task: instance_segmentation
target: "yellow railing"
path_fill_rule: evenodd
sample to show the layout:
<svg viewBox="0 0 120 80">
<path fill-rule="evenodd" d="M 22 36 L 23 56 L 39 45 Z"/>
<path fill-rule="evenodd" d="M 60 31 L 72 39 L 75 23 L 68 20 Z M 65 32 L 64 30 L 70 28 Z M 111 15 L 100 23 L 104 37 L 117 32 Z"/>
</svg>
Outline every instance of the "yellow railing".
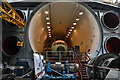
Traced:
<svg viewBox="0 0 120 80">
<path fill-rule="evenodd" d="M 26 24 L 23 20 L 19 15 L 9 3 L 4 1 L 3 3 L 2 1 L 2 8 L 0 5 L 0 10 L 2 13 L 2 15 L 0 15 L 0 19 L 1 18 L 5 20 L 18 26 L 18 28 L 21 28 L 26 26 Z"/>
</svg>

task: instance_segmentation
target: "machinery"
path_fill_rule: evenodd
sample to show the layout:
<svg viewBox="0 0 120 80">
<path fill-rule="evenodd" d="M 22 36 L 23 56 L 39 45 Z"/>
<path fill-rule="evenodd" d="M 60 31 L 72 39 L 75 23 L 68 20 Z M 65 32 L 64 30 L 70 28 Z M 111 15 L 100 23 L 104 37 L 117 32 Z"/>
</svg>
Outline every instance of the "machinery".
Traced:
<svg viewBox="0 0 120 80">
<path fill-rule="evenodd" d="M 77 63 L 74 63 L 74 56 L 73 52 L 69 51 L 47 51 L 46 54 L 46 59 L 44 60 L 48 61 L 46 63 L 46 67 L 45 74 L 43 78 L 44 79 L 66 79 L 64 80 L 69 79 L 75 79 L 77 75 L 76 74 L 77 71 L 79 66 L 78 65 Z M 57 55 L 51 55 L 54 54 L 56 53 L 60 53 Z M 63 56 L 66 54 L 67 54 L 67 56 Z M 53 53 L 51 54 L 49 53 Z M 72 52 L 72 56 L 71 54 Z"/>
<path fill-rule="evenodd" d="M 0 7 L 0 11 L 3 13 L 1 17 L 3 19 L 2 26 L 3 29 L 2 32 L 2 60 L 3 67 L 2 72 L 3 76 L 3 80 L 6 80 L 10 78 L 14 79 L 17 78 L 27 78 L 31 80 L 50 79 L 69 79 L 80 80 L 101 79 L 105 79 L 110 78 L 110 76 L 114 71 L 118 73 L 120 72 L 120 68 L 119 64 L 120 60 L 120 37 L 119 39 L 120 33 L 120 22 L 119 18 L 120 14 L 120 8 L 100 3 L 94 2 L 58 2 L 52 2 L 44 3 L 40 2 L 34 3 L 29 2 L 26 4 L 25 2 L 11 3 L 15 10 L 6 2 L 4 2 L 2 7 Z M 115 78 L 119 79 L 119 74 Z M 26 19 L 27 25 L 23 20 Z M 22 12 L 26 13 L 23 16 Z M 28 16 L 25 19 L 24 16 Z"/>
<path fill-rule="evenodd" d="M 64 70 L 60 69 L 55 70 L 51 68 L 51 63 L 49 61 L 47 64 L 46 73 L 43 78 L 44 79 L 75 79 L 76 78 L 76 74 L 74 73 L 70 73 L 70 67 L 72 66 L 70 66 L 68 61 L 66 61 L 64 65 L 64 66 L 61 67 L 66 68 Z M 61 66 L 63 64 L 58 64 Z M 61 71 L 56 71 L 59 70 Z M 56 65 L 56 67 L 57 67 L 57 66 Z"/>
<path fill-rule="evenodd" d="M 120 66 L 119 60 L 120 62 L 120 57 L 119 59 L 120 56 L 112 53 L 106 53 L 108 54 L 104 54 L 99 56 L 95 58 L 90 61 L 89 62 L 86 66 L 88 66 L 86 69 L 87 73 L 89 77 L 89 78 L 94 79 L 118 79 L 119 77 L 120 68 L 119 64 Z M 118 74 L 115 75 L 112 73 L 116 72 Z"/>
</svg>

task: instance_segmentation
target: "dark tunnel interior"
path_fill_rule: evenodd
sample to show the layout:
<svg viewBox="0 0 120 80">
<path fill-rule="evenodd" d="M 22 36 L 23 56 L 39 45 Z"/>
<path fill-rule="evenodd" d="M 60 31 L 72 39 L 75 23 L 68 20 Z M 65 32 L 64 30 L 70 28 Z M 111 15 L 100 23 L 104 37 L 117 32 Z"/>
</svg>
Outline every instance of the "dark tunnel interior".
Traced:
<svg viewBox="0 0 120 80">
<path fill-rule="evenodd" d="M 17 55 L 21 49 L 22 47 L 21 46 L 17 46 L 17 42 L 20 41 L 21 41 L 18 37 L 14 36 L 11 36 L 7 38 L 3 41 L 2 48 L 3 51 L 6 55 L 11 57 Z"/>
</svg>

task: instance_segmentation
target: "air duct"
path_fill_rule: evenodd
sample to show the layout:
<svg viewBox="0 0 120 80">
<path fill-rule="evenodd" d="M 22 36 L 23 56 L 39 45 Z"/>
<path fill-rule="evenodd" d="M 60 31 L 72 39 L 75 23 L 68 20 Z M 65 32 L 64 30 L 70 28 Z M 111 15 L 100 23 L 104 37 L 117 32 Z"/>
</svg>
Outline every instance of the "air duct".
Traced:
<svg viewBox="0 0 120 80">
<path fill-rule="evenodd" d="M 104 25 L 107 29 L 109 29 L 113 30 L 118 29 L 119 25 L 118 27 L 120 20 L 119 22 L 119 18 L 117 14 L 113 12 L 107 12 L 103 15 L 102 20 L 102 21 Z"/>
<path fill-rule="evenodd" d="M 17 43 L 22 41 L 20 40 L 21 39 L 16 36 L 9 36 L 11 37 L 7 37 L 4 41 L 3 39 L 2 47 L 3 53 L 7 56 L 12 57 L 18 55 L 22 48 L 22 46 L 18 46 Z"/>
<path fill-rule="evenodd" d="M 107 51 L 107 52 L 112 53 L 119 54 L 120 52 L 120 39 L 116 37 L 111 37 L 107 39 L 106 40 L 105 47 Z"/>
</svg>

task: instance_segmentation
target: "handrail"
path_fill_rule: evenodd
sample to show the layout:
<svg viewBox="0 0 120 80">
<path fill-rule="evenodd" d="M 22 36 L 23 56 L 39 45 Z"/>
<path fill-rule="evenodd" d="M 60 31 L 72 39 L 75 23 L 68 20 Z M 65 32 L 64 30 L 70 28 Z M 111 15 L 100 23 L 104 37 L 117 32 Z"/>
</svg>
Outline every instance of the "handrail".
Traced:
<svg viewBox="0 0 120 80">
<path fill-rule="evenodd" d="M 65 62 L 67 58 L 67 61 L 71 62 L 69 61 L 74 62 L 74 54 L 73 53 L 75 52 L 71 51 L 46 51 L 45 57 L 46 56 L 45 60 L 47 61 L 51 61 L 49 62 L 54 61 L 56 62 L 57 59 L 59 62 Z M 65 53 L 65 54 L 64 55 L 64 53 Z M 50 54 L 50 55 L 49 56 L 49 54 Z"/>
<path fill-rule="evenodd" d="M 116 68 L 112 68 L 108 67 L 97 66 L 97 68 L 101 69 L 105 69 L 112 70 L 120 71 L 120 69 Z M 93 65 L 85 64 L 85 65 L 89 67 L 93 67 Z"/>
<path fill-rule="evenodd" d="M 88 55 L 85 51 L 85 59 L 88 61 L 91 60 L 90 56 L 88 56 Z M 87 59 L 88 59 L 89 60 L 87 60 Z"/>
<path fill-rule="evenodd" d="M 74 56 L 75 58 L 73 59 L 77 60 L 77 61 L 79 65 L 79 70 L 78 70 L 81 77 L 82 79 L 83 77 L 83 68 L 81 67 L 83 67 L 81 62 L 79 58 L 78 57 L 76 52 L 74 52 Z"/>
</svg>

